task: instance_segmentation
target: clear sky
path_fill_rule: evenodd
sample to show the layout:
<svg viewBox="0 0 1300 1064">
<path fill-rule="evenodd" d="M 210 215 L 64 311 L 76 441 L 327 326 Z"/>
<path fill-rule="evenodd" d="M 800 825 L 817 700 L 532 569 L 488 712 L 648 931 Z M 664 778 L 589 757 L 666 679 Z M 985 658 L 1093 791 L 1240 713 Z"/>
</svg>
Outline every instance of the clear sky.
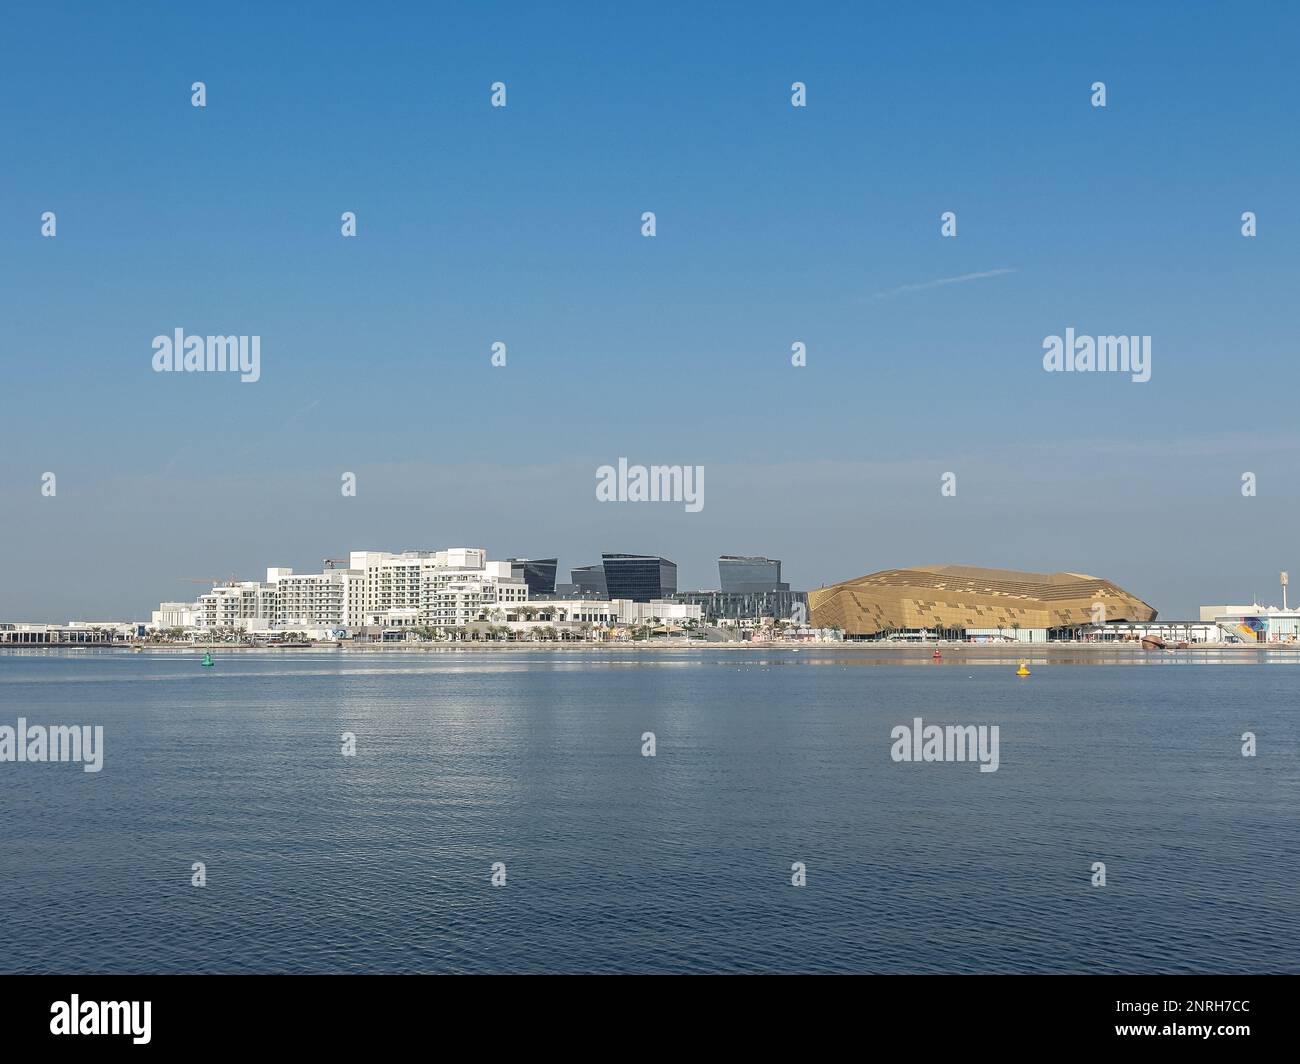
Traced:
<svg viewBox="0 0 1300 1064">
<path fill-rule="evenodd" d="M 1300 570 L 1300 432 L 1294 424 L 1300 175 L 1294 4 L 310 4 L 42 4 L 7 4 L 0 54 L 0 526 L 5 556 L 0 619 L 128 619 L 203 589 L 183 578 L 256 576 L 275 563 L 310 572 L 350 550 L 482 545 L 493 555 L 559 556 L 562 573 L 607 551 L 661 553 L 679 562 L 681 587 L 716 587 L 719 552 L 779 556 L 794 587 L 809 588 L 892 566 L 954 563 L 1105 575 L 1176 619 L 1202 603 L 1273 600 L 1278 569 Z M 704 466 L 705 508 L 596 502 L 595 468 L 618 460 Z M 151 340 L 174 331 L 261 336 L 261 379 L 153 372 Z M 1152 378 L 1044 372 L 1042 339 L 1065 332 L 1152 336 Z M 358 237 L 340 236 L 341 212 L 356 211 Z M 941 212 L 957 212 L 957 237 L 940 236 Z M 1258 237 L 1241 236 L 1241 212 L 1257 213 Z M 508 106 L 489 106 L 494 81 L 506 82 Z M 807 83 L 807 107 L 791 107 L 792 82 Z M 57 237 L 41 237 L 43 211 L 57 213 Z M 206 82 L 207 107 L 191 107 L 192 82 Z M 356 498 L 340 495 L 342 472 L 358 475 Z M 507 366 L 489 364 L 492 342 L 507 343 Z M 641 236 L 641 212 L 656 212 L 657 236 Z M 807 344 L 808 366 L 790 366 L 793 342 Z M 957 496 L 940 496 L 942 473 L 957 473 Z M 1093 81 L 1106 83 L 1107 107 L 1091 106 Z M 40 494 L 45 471 L 57 474 L 57 495 Z M 1257 475 L 1257 495 L 1242 496 L 1242 473 Z"/>
</svg>

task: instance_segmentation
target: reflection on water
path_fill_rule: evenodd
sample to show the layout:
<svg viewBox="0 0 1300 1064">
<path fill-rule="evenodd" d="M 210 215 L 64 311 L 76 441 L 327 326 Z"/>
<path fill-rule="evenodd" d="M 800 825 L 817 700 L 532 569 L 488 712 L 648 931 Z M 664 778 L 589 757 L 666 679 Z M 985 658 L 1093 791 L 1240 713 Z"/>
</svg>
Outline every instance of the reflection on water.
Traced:
<svg viewBox="0 0 1300 1064">
<path fill-rule="evenodd" d="M 1032 676 L 1015 676 L 1019 654 L 953 647 L 935 664 L 928 648 L 793 649 L 223 653 L 209 670 L 192 653 L 0 653 L 0 723 L 83 723 L 104 726 L 104 770 L 88 775 L 74 765 L 0 764 L 0 971 L 421 971 L 883 971 L 1300 971 L 1300 722 L 1291 670 L 1233 667 L 1294 660 L 1285 653 L 1132 652 L 1062 647 L 1026 652 Z M 891 761 L 891 729 L 919 718 L 932 723 L 998 726 L 999 770 Z M 494 860 L 508 864 L 508 887 L 492 889 L 488 873 Z M 1221 664 L 1222 668 L 1092 668 L 1096 665 Z M 191 862 L 207 863 L 208 887 L 189 886 Z M 1109 885 L 1091 888 L 1090 866 L 1105 861 Z M 808 886 L 789 885 L 793 861 L 807 864 Z M 357 757 L 340 757 L 341 733 L 357 736 Z M 1241 735 L 1258 736 L 1258 757 L 1241 757 Z M 656 733 L 657 757 L 641 757 L 643 732 Z"/>
</svg>

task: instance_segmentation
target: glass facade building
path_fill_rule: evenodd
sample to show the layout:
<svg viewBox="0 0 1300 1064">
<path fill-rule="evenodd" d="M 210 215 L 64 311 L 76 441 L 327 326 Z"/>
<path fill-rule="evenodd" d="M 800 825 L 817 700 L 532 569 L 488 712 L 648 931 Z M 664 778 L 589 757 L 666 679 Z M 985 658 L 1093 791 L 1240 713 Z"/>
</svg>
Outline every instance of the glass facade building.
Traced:
<svg viewBox="0 0 1300 1064">
<path fill-rule="evenodd" d="M 554 594 L 557 570 L 557 559 L 539 559 L 509 558 L 512 577 L 523 579 L 527 586 L 530 597 Z"/>
<path fill-rule="evenodd" d="M 571 582 L 576 588 L 579 594 L 589 594 L 603 596 L 609 595 L 604 567 L 600 564 L 575 568 L 571 570 Z"/>
<path fill-rule="evenodd" d="M 680 592 L 671 596 L 672 601 L 700 605 L 705 620 L 758 620 L 764 617 L 771 617 L 778 620 L 807 620 L 807 593 L 786 590 L 755 592 L 698 591 Z M 796 617 L 797 606 L 803 607 L 799 612 L 800 616 Z"/>
<path fill-rule="evenodd" d="M 667 598 L 677 592 L 677 565 L 663 557 L 604 553 L 602 557 L 606 589 L 611 599 L 628 599 L 639 602 Z"/>
<path fill-rule="evenodd" d="M 728 556 L 719 556 L 718 565 L 721 591 L 725 593 L 744 594 L 774 591 L 789 591 L 789 585 L 781 581 L 781 561 L 764 557 Z"/>
</svg>

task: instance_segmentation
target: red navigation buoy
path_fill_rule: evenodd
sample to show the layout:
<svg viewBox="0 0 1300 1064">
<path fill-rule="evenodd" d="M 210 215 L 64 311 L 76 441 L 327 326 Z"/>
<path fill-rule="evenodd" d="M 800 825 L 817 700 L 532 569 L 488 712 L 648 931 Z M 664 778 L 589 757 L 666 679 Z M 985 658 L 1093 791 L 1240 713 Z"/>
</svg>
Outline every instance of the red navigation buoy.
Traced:
<svg viewBox="0 0 1300 1064">
<path fill-rule="evenodd" d="M 937 647 L 934 651 L 932 656 L 934 661 L 939 661 L 943 658 L 940 651 Z"/>
</svg>

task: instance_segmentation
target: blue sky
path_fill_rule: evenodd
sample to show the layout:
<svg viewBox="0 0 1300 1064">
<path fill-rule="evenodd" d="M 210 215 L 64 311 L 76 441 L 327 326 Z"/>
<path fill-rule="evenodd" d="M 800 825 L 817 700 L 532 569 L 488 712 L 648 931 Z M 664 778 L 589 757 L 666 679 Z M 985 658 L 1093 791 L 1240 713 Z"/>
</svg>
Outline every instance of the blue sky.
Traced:
<svg viewBox="0 0 1300 1064">
<path fill-rule="evenodd" d="M 1293 46 L 1300 18 L 1288 5 L 887 5 L 438 5 L 308 6 L 135 4 L 117 8 L 47 3 L 13 5 L 0 48 L 1 521 L 8 561 L 0 618 L 142 617 L 158 599 L 193 596 L 183 577 L 254 575 L 271 563 L 311 571 L 347 550 L 482 544 L 493 554 L 559 555 L 562 568 L 594 561 L 601 550 L 660 552 L 679 561 L 683 586 L 715 586 L 717 553 L 780 555 L 798 588 L 894 566 L 943 562 L 1090 572 L 1116 580 L 1173 618 L 1206 603 L 1271 596 L 1278 568 L 1298 569 L 1295 300 L 1300 219 Z M 151 338 L 175 330 L 262 336 L 261 381 L 151 372 Z M 633 462 L 704 465 L 706 509 L 595 502 L 595 468 L 625 455 Z M 1043 373 L 1042 339 L 1065 331 L 1152 335 L 1153 379 Z M 338 235 L 342 211 L 358 213 L 358 238 Z M 339 496 L 341 472 L 358 473 L 357 498 Z M 489 107 L 489 85 L 507 83 L 508 107 Z M 958 213 L 958 237 L 939 237 L 944 210 Z M 1257 212 L 1259 236 L 1239 235 L 1243 210 Z M 791 82 L 807 83 L 808 107 L 790 107 Z M 190 107 L 192 81 L 207 83 L 208 107 Z M 44 210 L 58 213 L 58 237 L 40 237 Z M 643 210 L 657 212 L 658 236 L 639 235 Z M 807 343 L 808 367 L 789 366 L 793 341 Z M 495 340 L 508 343 L 507 368 L 489 366 Z M 957 497 L 939 496 L 944 471 L 958 473 Z M 1241 472 L 1257 473 L 1258 496 L 1241 497 Z M 39 495 L 45 470 L 59 475 L 56 498 Z M 1107 83 L 1107 108 L 1089 105 L 1095 80 Z"/>
</svg>

